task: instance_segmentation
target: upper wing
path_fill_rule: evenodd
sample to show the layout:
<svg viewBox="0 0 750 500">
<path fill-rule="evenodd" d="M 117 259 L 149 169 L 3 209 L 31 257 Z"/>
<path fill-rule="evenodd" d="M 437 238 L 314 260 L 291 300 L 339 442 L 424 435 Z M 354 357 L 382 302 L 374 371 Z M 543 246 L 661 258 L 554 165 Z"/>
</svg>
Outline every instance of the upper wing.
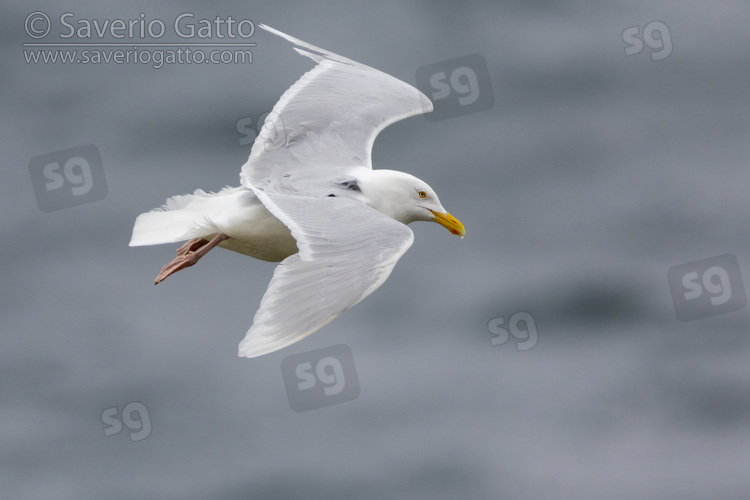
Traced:
<svg viewBox="0 0 750 500">
<path fill-rule="evenodd" d="M 239 356 L 251 358 L 275 351 L 300 340 L 316 331 L 370 294 L 386 280 L 398 260 L 413 243 L 413 233 L 408 227 L 358 201 L 340 197 L 314 198 L 255 190 L 264 205 L 290 228 L 300 250 L 279 264 L 257 311 L 253 324 L 239 345 Z"/>
<path fill-rule="evenodd" d="M 248 160 L 241 170 L 241 182 L 248 187 L 253 184 L 259 187 L 269 178 L 275 166 L 326 169 L 355 166 L 371 167 L 371 152 L 374 139 L 381 130 L 392 123 L 411 116 L 432 111 L 432 103 L 426 96 L 410 85 L 380 71 L 319 48 L 264 25 L 259 25 L 263 29 L 282 37 L 296 45 L 295 50 L 317 62 L 316 66 L 305 74 L 283 94 L 267 118 L 260 133 L 254 143 Z"/>
<path fill-rule="evenodd" d="M 252 189 L 267 209 L 287 226 L 296 240 L 299 251 L 279 264 L 257 311 L 253 324 L 239 346 L 239 356 L 253 357 L 276 351 L 313 333 L 373 292 L 386 280 L 398 260 L 414 241 L 410 228 L 372 208 L 344 190 L 333 197 L 328 197 L 345 170 L 354 167 L 371 168 L 370 158 L 373 141 L 381 129 L 398 120 L 432 110 L 431 101 L 413 87 L 382 72 L 313 46 L 268 27 L 260 26 L 294 43 L 298 52 L 315 60 L 318 64 L 286 91 L 267 118 L 241 174 L 243 185 Z"/>
</svg>

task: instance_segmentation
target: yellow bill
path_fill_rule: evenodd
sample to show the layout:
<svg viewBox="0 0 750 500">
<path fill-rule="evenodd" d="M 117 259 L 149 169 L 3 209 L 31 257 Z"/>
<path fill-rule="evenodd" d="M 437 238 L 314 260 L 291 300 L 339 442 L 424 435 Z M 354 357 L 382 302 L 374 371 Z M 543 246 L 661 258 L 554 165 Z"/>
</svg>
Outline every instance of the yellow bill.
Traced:
<svg viewBox="0 0 750 500">
<path fill-rule="evenodd" d="M 465 236 L 465 230 L 463 224 L 457 219 L 448 213 L 441 214 L 440 212 L 431 211 L 435 217 L 435 221 L 446 228 L 453 234 L 458 235 L 462 238 Z"/>
</svg>

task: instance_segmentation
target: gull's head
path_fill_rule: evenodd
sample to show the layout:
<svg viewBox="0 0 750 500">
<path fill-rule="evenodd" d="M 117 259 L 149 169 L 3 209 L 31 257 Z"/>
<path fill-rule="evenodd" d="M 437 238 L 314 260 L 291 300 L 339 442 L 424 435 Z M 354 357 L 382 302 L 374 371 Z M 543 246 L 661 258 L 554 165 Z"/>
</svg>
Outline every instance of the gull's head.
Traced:
<svg viewBox="0 0 750 500">
<path fill-rule="evenodd" d="M 463 238 L 465 234 L 465 230 L 461 222 L 446 211 L 441 204 L 435 191 L 425 182 L 412 175 L 403 172 L 379 169 L 370 171 L 362 185 L 362 194 L 367 204 L 404 224 L 408 224 L 415 221 L 430 221 L 439 223 L 452 233 Z"/>
</svg>

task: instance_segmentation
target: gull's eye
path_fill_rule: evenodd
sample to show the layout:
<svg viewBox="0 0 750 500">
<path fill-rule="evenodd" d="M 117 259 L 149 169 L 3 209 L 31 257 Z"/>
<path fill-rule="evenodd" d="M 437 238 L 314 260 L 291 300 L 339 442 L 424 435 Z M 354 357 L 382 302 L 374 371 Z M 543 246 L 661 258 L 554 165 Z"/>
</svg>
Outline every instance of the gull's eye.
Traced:
<svg viewBox="0 0 750 500">
<path fill-rule="evenodd" d="M 417 192 L 420 198 L 425 198 L 427 197 L 427 193 L 425 191 L 421 190 Z"/>
</svg>

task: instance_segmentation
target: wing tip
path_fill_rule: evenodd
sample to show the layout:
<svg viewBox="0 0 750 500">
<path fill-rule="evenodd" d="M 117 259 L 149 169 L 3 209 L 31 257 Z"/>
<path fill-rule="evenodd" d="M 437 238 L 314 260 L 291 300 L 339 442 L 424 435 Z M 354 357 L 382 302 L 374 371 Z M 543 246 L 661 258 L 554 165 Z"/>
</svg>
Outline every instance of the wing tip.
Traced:
<svg viewBox="0 0 750 500">
<path fill-rule="evenodd" d="M 434 106 L 431 100 L 422 92 L 418 90 L 421 107 L 422 109 L 420 114 L 430 113 L 434 110 Z"/>
<path fill-rule="evenodd" d="M 316 46 L 264 24 L 260 23 L 258 26 L 268 32 L 276 35 L 290 42 L 296 46 L 294 49 L 299 53 L 314 60 L 318 63 L 324 59 L 328 59 L 343 63 L 363 66 L 361 64 L 338 54 L 329 51 Z"/>
<path fill-rule="evenodd" d="M 238 357 L 245 358 L 255 358 L 273 351 L 263 349 L 261 346 L 253 345 L 253 342 L 248 342 L 248 338 L 246 338 L 239 342 L 238 349 Z"/>
<path fill-rule="evenodd" d="M 260 23 L 259 27 L 288 41 L 295 45 L 294 50 L 298 53 L 319 63 L 326 59 L 335 61 L 339 63 L 365 68 L 382 73 L 381 71 L 350 59 L 340 55 L 318 47 L 267 25 Z M 434 109 L 432 101 L 421 91 L 417 90 L 421 109 L 410 114 L 410 116 L 429 113 Z M 412 88 L 416 88 L 408 84 Z M 396 78 L 389 75 L 392 78 Z"/>
<path fill-rule="evenodd" d="M 246 337 L 238 344 L 238 357 L 251 359 L 275 352 L 289 345 L 288 343 L 276 344 L 272 342 L 260 342 Z"/>
</svg>

